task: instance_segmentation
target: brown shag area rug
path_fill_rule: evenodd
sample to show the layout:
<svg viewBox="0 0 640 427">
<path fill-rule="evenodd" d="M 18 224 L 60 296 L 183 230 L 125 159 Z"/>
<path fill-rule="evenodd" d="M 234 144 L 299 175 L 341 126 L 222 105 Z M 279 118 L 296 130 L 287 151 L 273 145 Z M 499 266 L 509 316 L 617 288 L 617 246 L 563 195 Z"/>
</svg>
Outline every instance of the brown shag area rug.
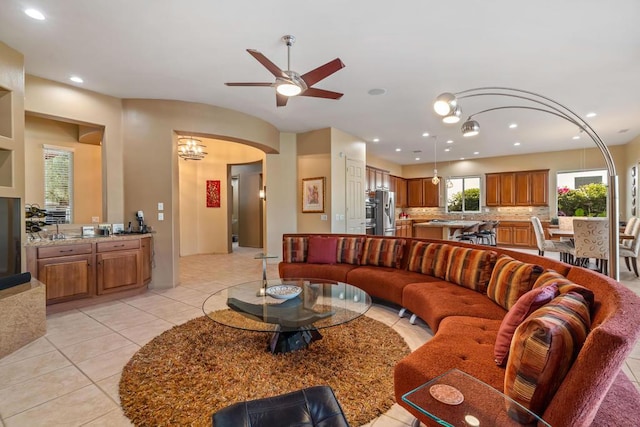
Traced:
<svg viewBox="0 0 640 427">
<path fill-rule="evenodd" d="M 267 351 L 267 334 L 240 330 L 222 326 L 203 316 L 174 327 L 155 338 L 136 353 L 123 369 L 120 385 L 121 404 L 126 416 L 137 426 L 211 425 L 211 415 L 218 410 L 236 402 L 271 396 L 311 386 L 327 384 L 332 386 L 351 426 L 360 426 L 386 412 L 394 403 L 393 370 L 396 363 L 410 351 L 403 339 L 392 329 L 380 322 L 364 316 L 343 325 L 321 330 L 323 338 L 304 350 L 275 355 Z"/>
</svg>

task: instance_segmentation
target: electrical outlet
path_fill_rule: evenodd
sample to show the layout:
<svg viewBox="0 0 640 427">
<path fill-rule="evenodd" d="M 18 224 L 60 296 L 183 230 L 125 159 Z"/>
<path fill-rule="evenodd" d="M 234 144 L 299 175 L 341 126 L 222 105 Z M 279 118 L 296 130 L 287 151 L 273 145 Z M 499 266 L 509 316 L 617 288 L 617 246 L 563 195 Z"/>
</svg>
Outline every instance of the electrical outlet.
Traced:
<svg viewBox="0 0 640 427">
<path fill-rule="evenodd" d="M 159 221 L 163 221 L 164 219 L 164 214 L 161 212 L 159 212 L 158 215 L 158 219 Z"/>
<path fill-rule="evenodd" d="M 325 214 L 321 214 L 321 219 L 322 221 L 326 221 L 328 220 L 328 216 Z"/>
<path fill-rule="evenodd" d="M 93 216 L 92 219 L 92 223 L 99 223 L 99 217 L 95 216 Z"/>
</svg>

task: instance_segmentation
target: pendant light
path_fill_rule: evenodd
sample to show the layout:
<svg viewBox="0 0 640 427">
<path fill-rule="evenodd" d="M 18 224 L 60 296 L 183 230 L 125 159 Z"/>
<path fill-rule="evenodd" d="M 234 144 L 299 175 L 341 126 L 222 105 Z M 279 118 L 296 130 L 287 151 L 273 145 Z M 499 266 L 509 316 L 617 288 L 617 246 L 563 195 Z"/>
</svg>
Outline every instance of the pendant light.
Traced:
<svg viewBox="0 0 640 427">
<path fill-rule="evenodd" d="M 433 173 L 434 175 L 431 181 L 433 185 L 438 185 L 440 181 L 437 170 L 437 138 L 438 137 L 434 136 L 434 169 Z"/>
</svg>

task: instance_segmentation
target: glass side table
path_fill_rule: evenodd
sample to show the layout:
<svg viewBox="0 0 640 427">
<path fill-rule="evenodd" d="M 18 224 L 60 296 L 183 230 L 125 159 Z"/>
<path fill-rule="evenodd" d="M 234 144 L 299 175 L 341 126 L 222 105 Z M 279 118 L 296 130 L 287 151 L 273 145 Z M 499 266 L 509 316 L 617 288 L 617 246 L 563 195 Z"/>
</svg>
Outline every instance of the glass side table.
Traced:
<svg viewBox="0 0 640 427">
<path fill-rule="evenodd" d="M 534 425 L 551 426 L 538 416 L 494 388 L 472 376 L 456 369 L 452 369 L 402 396 L 402 400 L 420 412 L 442 425 L 459 427 L 466 426 L 473 427 L 492 426 L 515 426 Z M 420 426 L 419 420 L 415 420 L 413 426 Z"/>
<path fill-rule="evenodd" d="M 253 257 L 255 258 L 253 259 L 261 259 L 262 261 L 262 265 L 263 273 L 262 278 L 263 284 L 267 284 L 267 259 L 275 259 L 279 257 L 276 255 L 272 255 L 265 253 L 259 253 Z"/>
</svg>

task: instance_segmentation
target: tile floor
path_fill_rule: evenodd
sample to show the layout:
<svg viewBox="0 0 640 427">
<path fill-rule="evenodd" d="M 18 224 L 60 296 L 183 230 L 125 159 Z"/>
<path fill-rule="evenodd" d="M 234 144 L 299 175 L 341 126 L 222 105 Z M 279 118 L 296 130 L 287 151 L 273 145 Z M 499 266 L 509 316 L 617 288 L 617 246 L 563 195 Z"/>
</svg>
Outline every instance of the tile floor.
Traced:
<svg viewBox="0 0 640 427">
<path fill-rule="evenodd" d="M 181 258 L 181 286 L 165 290 L 150 290 L 142 295 L 71 310 L 47 316 L 47 332 L 44 337 L 0 360 L 0 427 L 23 426 L 131 426 L 119 407 L 118 385 L 122 368 L 136 351 L 154 337 L 173 326 L 202 315 L 201 305 L 210 294 L 230 285 L 259 278 L 261 274 L 261 262 L 252 258 L 260 250 L 237 248 L 232 255 L 198 255 Z M 399 319 L 395 310 L 382 305 L 374 305 L 368 315 L 389 325 L 406 339 L 411 348 L 416 348 L 431 337 L 431 331 L 422 323 L 410 325 L 407 318 Z M 404 427 L 410 425 L 413 418 L 402 408 L 395 404 L 387 413 L 367 424 L 367 427 Z M 640 379 L 640 343 L 628 359 L 624 370 L 637 386 Z M 640 279 L 636 278 L 623 267 L 621 274 L 623 282 L 640 295 Z M 277 277 L 277 265 L 268 265 L 269 277 Z"/>
</svg>

